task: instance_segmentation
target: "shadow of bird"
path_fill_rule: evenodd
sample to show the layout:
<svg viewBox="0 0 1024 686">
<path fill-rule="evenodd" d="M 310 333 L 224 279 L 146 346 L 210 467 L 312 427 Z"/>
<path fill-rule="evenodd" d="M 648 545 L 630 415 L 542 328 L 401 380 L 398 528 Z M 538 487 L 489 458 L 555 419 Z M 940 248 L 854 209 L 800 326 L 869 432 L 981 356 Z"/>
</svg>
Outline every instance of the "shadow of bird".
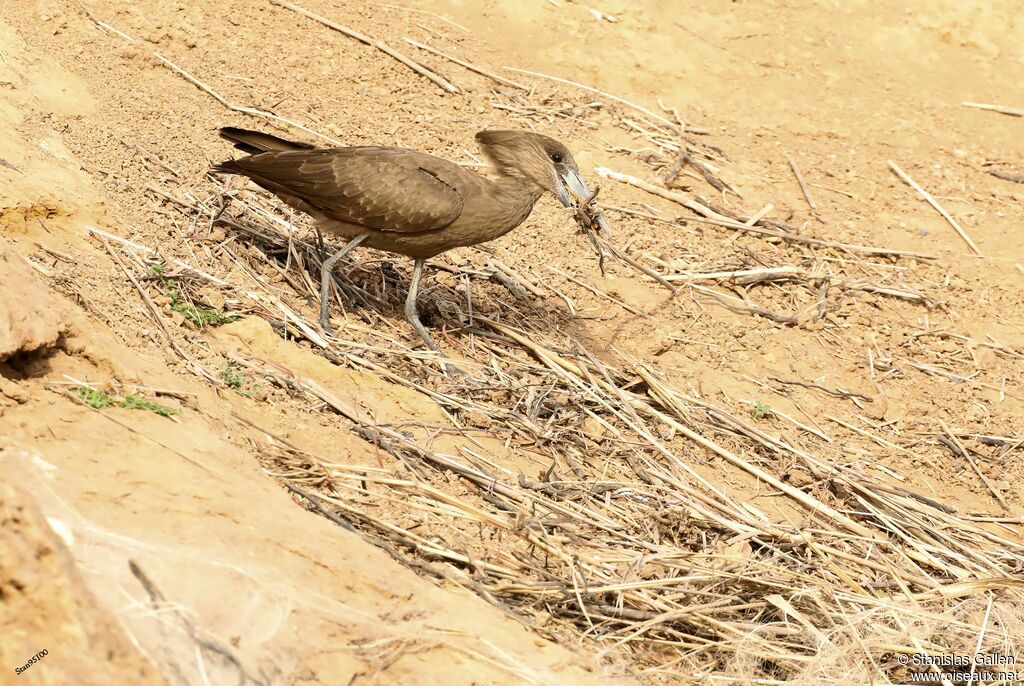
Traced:
<svg viewBox="0 0 1024 686">
<path fill-rule="evenodd" d="M 323 262 L 321 274 L 320 325 L 329 335 L 328 297 L 332 271 L 339 259 L 359 245 L 408 256 L 415 260 L 405 308 L 406 319 L 428 347 L 440 355 L 441 351 L 420 320 L 416 300 L 425 260 L 451 249 L 495 240 L 523 223 L 542 194 L 549 191 L 569 208 L 592 197 L 568 148 L 550 137 L 527 131 L 491 130 L 476 133 L 478 145 L 498 175 L 491 179 L 435 155 L 401 148 L 372 146 L 322 149 L 255 131 L 229 127 L 220 129 L 220 135 L 249 156 L 217 164 L 212 171 L 246 176 L 291 206 L 315 218 L 322 232 L 348 240 L 347 244 Z M 609 231 L 603 217 L 597 218 L 601 231 Z"/>
</svg>

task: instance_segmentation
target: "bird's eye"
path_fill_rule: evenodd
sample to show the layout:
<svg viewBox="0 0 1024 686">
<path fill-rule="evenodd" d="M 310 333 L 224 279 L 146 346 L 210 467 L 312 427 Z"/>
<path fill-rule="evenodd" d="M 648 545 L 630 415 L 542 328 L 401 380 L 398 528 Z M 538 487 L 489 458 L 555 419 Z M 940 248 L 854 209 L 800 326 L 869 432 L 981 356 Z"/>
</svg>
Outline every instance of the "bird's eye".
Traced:
<svg viewBox="0 0 1024 686">
<path fill-rule="evenodd" d="M 553 152 L 555 153 L 550 153 L 549 158 L 550 156 L 551 161 L 557 164 L 562 163 L 563 159 L 562 155 L 557 152 Z"/>
</svg>

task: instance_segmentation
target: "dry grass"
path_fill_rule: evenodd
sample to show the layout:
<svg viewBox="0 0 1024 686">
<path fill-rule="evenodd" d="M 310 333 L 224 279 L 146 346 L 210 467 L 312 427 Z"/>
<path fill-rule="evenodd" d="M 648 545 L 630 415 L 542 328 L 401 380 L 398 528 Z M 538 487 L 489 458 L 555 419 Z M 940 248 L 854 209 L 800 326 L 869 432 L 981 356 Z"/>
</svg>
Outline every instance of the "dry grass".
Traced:
<svg viewBox="0 0 1024 686">
<path fill-rule="evenodd" d="M 337 364 L 375 371 L 394 382 L 430 395 L 462 427 L 484 431 L 551 459 L 539 478 L 510 473 L 479 454 L 444 455 L 395 428 L 377 425 L 314 380 L 287 374 L 271 363 L 238 357 L 231 362 L 341 414 L 356 432 L 395 458 L 383 467 L 343 465 L 278 439 L 261 447 L 268 469 L 312 506 L 425 573 L 464 585 L 545 632 L 579 631 L 579 636 L 627 650 L 651 677 L 683 671 L 771 682 L 850 683 L 906 676 L 896 654 L 962 652 L 981 633 L 976 610 L 989 597 L 994 609 L 983 642 L 986 650 L 1015 653 L 1020 619 L 1014 612 L 1024 561 L 1024 547 L 926 496 L 892 486 L 856 465 L 842 464 L 728 411 L 669 386 L 640 361 L 624 358 L 614 367 L 558 332 L 558 312 L 542 310 L 522 295 L 503 308 L 499 293 L 512 277 L 497 268 L 443 266 L 485 288 L 459 336 L 446 338 L 463 356 L 475 360 L 472 383 L 445 376 L 430 357 L 408 347 L 400 319 L 394 331 L 375 312 L 398 309 L 405 278 L 383 266 L 349 261 L 337 283 L 371 320 L 361 325 L 350 314 L 339 338 L 323 337 L 315 325 L 315 275 L 322 257 L 318 247 L 289 233 L 265 198 L 236 190 L 227 214 L 215 220 L 234 229 L 232 237 L 209 247 L 224 276 L 250 285 L 225 289 L 225 298 L 271 322 L 287 338 L 306 339 Z M 715 456 L 775 490 L 802 514 L 792 521 L 780 521 L 730 497 L 695 467 Z M 177 202 L 205 231 L 225 198 L 220 195 Z M 768 463 L 792 465 L 809 477 L 809 487 L 793 487 L 770 469 Z M 448 475 L 458 476 L 469 494 L 452 495 Z M 801 269 L 786 283 L 801 288 L 809 276 Z M 268 284 L 270 274 L 284 277 L 286 288 Z M 457 292 L 434 296 L 460 301 Z"/>
</svg>

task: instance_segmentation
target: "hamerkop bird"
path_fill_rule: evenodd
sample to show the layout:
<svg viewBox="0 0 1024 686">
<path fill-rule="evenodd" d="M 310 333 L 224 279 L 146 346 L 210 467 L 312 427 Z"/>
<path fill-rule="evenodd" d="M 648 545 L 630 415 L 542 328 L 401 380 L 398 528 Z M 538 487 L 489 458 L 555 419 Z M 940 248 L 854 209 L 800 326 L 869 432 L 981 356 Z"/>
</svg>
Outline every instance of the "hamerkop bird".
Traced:
<svg viewBox="0 0 1024 686">
<path fill-rule="evenodd" d="M 251 156 L 220 163 L 213 170 L 246 176 L 296 209 L 311 215 L 325 233 L 348 239 L 348 243 L 322 264 L 320 316 L 321 327 L 329 334 L 328 299 L 332 270 L 339 259 L 359 244 L 415 258 L 405 309 L 407 320 L 431 350 L 441 352 L 419 319 L 416 300 L 425 260 L 453 248 L 478 244 L 500 237 L 524 222 L 542 193 L 551 192 L 567 207 L 591 197 L 568 148 L 552 138 L 532 132 L 500 130 L 481 131 L 475 135 L 479 146 L 498 173 L 496 181 L 472 172 L 453 162 L 426 153 L 394 147 L 343 147 L 322 149 L 259 132 L 222 127 L 220 135 Z M 602 216 L 596 219 L 602 233 L 609 231 Z"/>
</svg>

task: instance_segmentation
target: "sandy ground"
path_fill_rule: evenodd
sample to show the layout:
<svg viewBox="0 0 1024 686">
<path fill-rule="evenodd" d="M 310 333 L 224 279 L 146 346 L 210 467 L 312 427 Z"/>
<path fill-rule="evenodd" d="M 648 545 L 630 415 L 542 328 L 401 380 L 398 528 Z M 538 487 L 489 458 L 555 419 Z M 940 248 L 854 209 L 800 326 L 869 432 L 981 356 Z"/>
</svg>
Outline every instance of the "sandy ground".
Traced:
<svg viewBox="0 0 1024 686">
<path fill-rule="evenodd" d="M 218 250 L 231 230 L 187 221 L 172 201 L 215 192 L 205 171 L 231 153 L 215 132 L 222 125 L 249 126 L 316 141 L 311 131 L 351 144 L 401 144 L 472 164 L 474 131 L 493 126 L 534 128 L 566 141 L 605 203 L 670 219 L 686 213 L 679 205 L 595 174 L 600 166 L 660 184 L 673 158 L 625 124 L 677 113 L 701 146 L 714 146 L 717 175 L 741 193 L 719 193 L 689 166 L 673 187 L 744 217 L 760 211 L 804 236 L 928 255 L 911 259 L 813 247 L 794 253 L 785 241 L 696 222 L 669 224 L 609 212 L 620 246 L 674 273 L 717 273 L 777 266 L 837 270 L 829 292 L 768 282 L 745 287 L 722 277 L 693 281 L 744 303 L 731 310 L 690 289 L 675 296 L 620 262 L 602 278 L 589 246 L 549 197 L 521 228 L 493 244 L 494 254 L 543 291 L 526 306 L 489 283 L 472 291 L 490 317 L 528 311 L 609 363 L 638 359 L 679 389 L 749 418 L 820 456 L 944 503 L 951 511 L 998 519 L 985 529 L 1020 544 L 1024 482 L 1019 442 L 983 443 L 976 436 L 1024 436 L 1024 185 L 988 172 L 1024 173 L 1024 119 L 962 106 L 963 100 L 1024 107 L 1024 26 L 1013 2 L 797 3 L 606 2 L 591 8 L 580 2 L 337 3 L 309 0 L 304 7 L 391 44 L 452 80 L 463 92 L 450 95 L 389 57 L 276 4 L 256 0 L 188 3 L 42 0 L 4 5 L 0 20 L 0 454 L 8 484 L 0 492 L 0 683 L 360 684 L 367 683 L 689 683 L 699 677 L 652 649 L 633 649 L 585 630 L 548 607 L 515 616 L 474 586 L 464 564 L 419 550 L 422 559 L 452 567 L 439 576 L 397 560 L 362 536 L 312 512 L 268 453 L 324 455 L 340 469 L 360 465 L 409 476 L 339 415 L 341 406 L 447 455 L 483 454 L 512 480 L 542 476 L 556 453 L 542 442 L 517 441 L 471 411 L 454 420 L 435 377 L 415 375 L 416 387 L 395 381 L 401 370 L 345 364 L 273 326 L 254 309 L 232 323 L 197 330 L 155 280 L 134 286 L 121 244 L 89 233 L 92 226 L 254 289 L 253 273 L 276 294 L 301 292 L 287 269 L 230 267 Z M 349 276 L 366 289 L 379 282 L 382 307 L 338 313 L 343 335 L 367 348 L 412 346 L 393 274 L 409 271 L 405 261 L 367 254 Z M 383 496 L 367 510 L 495 563 L 519 533 L 484 535 L 471 516 L 431 507 L 450 523 L 437 526 Z M 774 521 L 808 525 L 800 508 L 749 475 L 690 449 L 693 470 Z M 463 301 L 461 276 L 435 271 L 423 302 L 451 354 L 490 364 L 443 303 Z M 491 91 L 494 82 L 401 41 L 405 35 L 533 87 L 528 102 Z M 86 406 L 77 393 L 82 382 L 151 398 L 175 414 Z M 814 493 L 819 486 L 794 462 L 751 449 L 750 458 L 780 479 Z M 300 122 L 308 132 L 230 110 L 159 59 L 184 68 L 228 101 Z M 976 243 L 980 256 L 887 164 L 890 159 L 932 195 Z M 486 507 L 486 494 L 454 477 L 432 482 L 452 503 Z M 647 116 L 612 99 L 503 68 L 514 67 L 578 81 L 651 110 Z M 269 380 L 282 371 L 334 393 L 321 403 Z M 227 312 L 236 298 L 206 284 L 195 294 Z M 459 249 L 447 264 L 480 267 L 490 256 Z M 665 538 L 657 543 L 721 552 L 723 544 Z M 222 371 L 246 360 L 244 383 L 231 386 Z M 14 668 L 45 647 L 49 655 L 16 678 Z M 787 155 L 801 171 L 815 207 L 802 194 Z M 237 255 L 266 257 L 239 238 Z M 949 433 L 970 446 L 966 460 Z M 295 298 L 307 316 L 315 304 Z"/>
</svg>

